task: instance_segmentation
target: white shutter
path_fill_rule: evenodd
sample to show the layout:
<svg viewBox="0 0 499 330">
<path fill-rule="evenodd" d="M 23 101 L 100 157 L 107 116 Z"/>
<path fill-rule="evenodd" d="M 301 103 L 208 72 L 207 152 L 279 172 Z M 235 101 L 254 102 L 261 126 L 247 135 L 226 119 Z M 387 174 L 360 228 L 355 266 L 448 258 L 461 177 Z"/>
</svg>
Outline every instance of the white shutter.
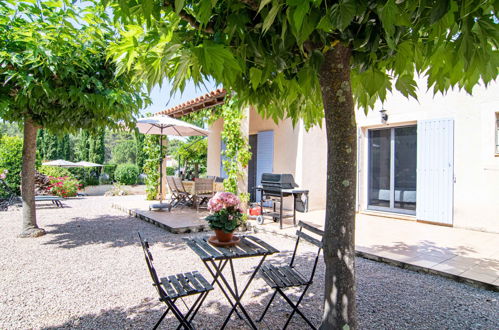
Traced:
<svg viewBox="0 0 499 330">
<path fill-rule="evenodd" d="M 453 119 L 436 119 L 434 120 L 424 120 L 418 121 L 417 132 L 417 194 L 416 215 L 417 219 L 427 221 L 452 225 L 453 221 L 454 150 L 454 124 Z"/>
<path fill-rule="evenodd" d="M 273 171 L 274 142 L 274 131 L 264 131 L 258 133 L 257 138 L 257 157 L 256 176 L 257 186 L 261 184 L 261 178 L 263 173 L 272 173 Z M 258 202 L 260 199 L 260 194 L 258 193 L 256 197 Z"/>
</svg>

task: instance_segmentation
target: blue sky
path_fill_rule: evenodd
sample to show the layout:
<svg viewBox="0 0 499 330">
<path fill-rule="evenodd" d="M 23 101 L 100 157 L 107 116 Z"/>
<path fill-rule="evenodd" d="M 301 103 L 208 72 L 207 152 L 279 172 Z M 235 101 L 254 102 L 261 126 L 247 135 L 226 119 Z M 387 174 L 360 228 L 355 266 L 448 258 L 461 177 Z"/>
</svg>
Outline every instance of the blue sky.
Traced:
<svg viewBox="0 0 499 330">
<path fill-rule="evenodd" d="M 217 88 L 216 84 L 212 81 L 206 81 L 205 86 L 195 87 L 193 83 L 188 83 L 183 93 L 178 92 L 170 96 L 170 93 L 172 89 L 171 84 L 164 80 L 162 87 L 156 86 L 151 92 L 150 96 L 152 104 L 141 111 L 142 114 L 153 113 L 173 107 L 184 102 L 205 94 Z"/>
</svg>

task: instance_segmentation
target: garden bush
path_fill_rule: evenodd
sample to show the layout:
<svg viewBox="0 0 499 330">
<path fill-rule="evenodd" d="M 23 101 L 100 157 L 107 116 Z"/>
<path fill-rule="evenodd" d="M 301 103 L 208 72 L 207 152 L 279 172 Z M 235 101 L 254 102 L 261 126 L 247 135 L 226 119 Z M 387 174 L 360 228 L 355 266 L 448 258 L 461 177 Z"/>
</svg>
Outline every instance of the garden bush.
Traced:
<svg viewBox="0 0 499 330">
<path fill-rule="evenodd" d="M 8 187 L 15 193 L 19 195 L 20 191 L 22 160 L 22 153 L 23 141 L 21 137 L 2 136 L 0 139 L 0 172 L 7 170 L 5 181 Z M 1 187 L 0 188 L 0 196 L 5 197 L 10 194 Z"/>
<path fill-rule="evenodd" d="M 115 181 L 121 184 L 130 185 L 136 184 L 139 175 L 139 171 L 138 166 L 137 166 L 133 164 L 122 164 L 118 165 L 115 171 Z"/>
<path fill-rule="evenodd" d="M 62 177 L 49 177 L 51 186 L 50 193 L 57 196 L 64 197 L 71 197 L 76 196 L 78 191 L 82 187 L 79 181 L 73 177 L 69 176 L 64 176 Z"/>
<path fill-rule="evenodd" d="M 114 164 L 103 165 L 103 172 L 109 176 L 109 181 L 112 182 L 114 181 L 114 174 L 117 166 L 118 165 Z"/>
<path fill-rule="evenodd" d="M 61 177 L 70 177 L 74 179 L 76 179 L 76 175 L 75 177 L 68 168 L 59 167 L 55 166 L 40 166 L 38 172 L 50 177 L 56 177 L 54 178 Z"/>
</svg>

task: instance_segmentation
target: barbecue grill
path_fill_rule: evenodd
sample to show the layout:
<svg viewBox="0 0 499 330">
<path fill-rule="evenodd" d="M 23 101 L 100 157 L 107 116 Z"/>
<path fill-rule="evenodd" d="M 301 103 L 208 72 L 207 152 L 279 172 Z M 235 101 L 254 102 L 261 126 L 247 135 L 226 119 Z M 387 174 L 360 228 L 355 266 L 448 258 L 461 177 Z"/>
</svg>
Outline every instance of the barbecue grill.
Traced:
<svg viewBox="0 0 499 330">
<path fill-rule="evenodd" d="M 256 187 L 256 191 L 260 191 L 261 195 L 260 199 L 261 217 L 257 218 L 257 223 L 262 224 L 265 216 L 271 217 L 274 222 L 280 221 L 280 227 L 282 230 L 282 222 L 283 218 L 293 218 L 293 223 L 296 227 L 296 211 L 303 212 L 308 212 L 308 190 L 298 189 L 299 187 L 295 182 L 292 174 L 283 174 L 263 173 L 261 180 L 261 186 Z M 283 213 L 283 201 L 285 197 L 290 197 L 293 196 L 293 208 L 292 213 Z M 270 205 L 271 211 L 264 211 L 264 205 Z M 277 206 L 279 207 L 279 211 L 277 211 Z"/>
</svg>

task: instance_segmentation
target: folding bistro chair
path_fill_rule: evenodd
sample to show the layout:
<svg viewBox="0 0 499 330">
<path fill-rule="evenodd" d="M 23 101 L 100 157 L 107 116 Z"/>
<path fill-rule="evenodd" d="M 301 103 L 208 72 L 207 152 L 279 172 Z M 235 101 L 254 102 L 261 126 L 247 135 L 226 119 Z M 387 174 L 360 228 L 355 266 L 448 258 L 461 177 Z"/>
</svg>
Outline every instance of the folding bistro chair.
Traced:
<svg viewBox="0 0 499 330">
<path fill-rule="evenodd" d="M 312 284 L 320 254 L 323 246 L 322 239 L 324 232 L 317 228 L 300 221 L 298 225 L 300 229 L 296 232 L 297 236 L 295 247 L 289 266 L 275 266 L 269 263 L 262 266 L 260 273 L 267 284 L 275 290 L 269 302 L 258 321 L 261 322 L 270 306 L 278 292 L 293 309 L 286 322 L 283 329 L 286 329 L 295 313 L 298 313 L 307 323 L 313 329 L 317 329 L 298 308 L 298 307 L 309 287 Z M 300 238 L 318 247 L 318 251 L 313 265 L 311 273 L 308 279 L 294 268 L 294 263 Z M 293 303 L 289 297 L 282 290 L 291 287 L 303 287 L 303 291 L 297 302 Z M 303 228 L 321 237 L 319 240 L 303 232 Z"/>
<path fill-rule="evenodd" d="M 180 324 L 177 329 L 183 327 L 186 329 L 195 329 L 191 323 L 205 299 L 209 291 L 213 290 L 213 286 L 198 272 L 196 271 L 173 275 L 167 277 L 159 278 L 153 265 L 153 258 L 149 248 L 148 242 L 142 239 L 140 232 L 138 234 L 142 247 L 149 272 L 153 281 L 153 285 L 158 291 L 160 301 L 165 303 L 168 307 L 156 324 L 153 329 L 157 328 L 171 309 Z M 188 308 L 185 302 L 182 298 L 190 295 L 199 294 L 200 294 L 192 306 Z M 174 303 L 180 298 L 189 311 L 184 315 Z"/>
<path fill-rule="evenodd" d="M 214 194 L 214 180 L 207 178 L 196 178 L 194 182 L 194 194 L 193 199 L 195 204 L 198 212 L 201 205 L 209 200 Z"/>
</svg>

